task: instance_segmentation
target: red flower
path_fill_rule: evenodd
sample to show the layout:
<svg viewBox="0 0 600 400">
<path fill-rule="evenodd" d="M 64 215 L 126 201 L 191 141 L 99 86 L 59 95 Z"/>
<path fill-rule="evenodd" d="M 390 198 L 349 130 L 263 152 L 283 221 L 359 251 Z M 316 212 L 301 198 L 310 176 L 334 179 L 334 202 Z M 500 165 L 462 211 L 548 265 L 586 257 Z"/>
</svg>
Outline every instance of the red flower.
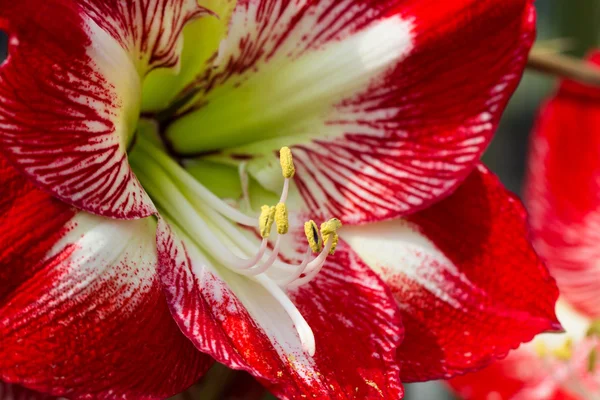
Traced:
<svg viewBox="0 0 600 400">
<path fill-rule="evenodd" d="M 505 361 L 493 365 L 480 373 L 452 380 L 450 384 L 468 399 L 487 399 L 490 393 L 498 393 L 497 399 L 600 399 L 600 370 L 596 364 L 600 330 L 594 323 L 600 316 L 598 253 L 600 249 L 597 239 L 599 197 L 600 149 L 600 89 L 586 86 L 572 81 L 564 81 L 556 94 L 542 108 L 533 137 L 526 194 L 528 201 L 535 248 L 546 262 L 552 275 L 556 278 L 562 295 L 558 315 L 566 331 L 564 335 L 541 335 L 531 344 L 510 355 Z M 589 60 L 600 66 L 600 54 L 596 53 Z"/>
<path fill-rule="evenodd" d="M 68 398 L 162 398 L 187 388 L 214 360 L 251 373 L 280 398 L 401 398 L 400 368 L 404 382 L 447 377 L 482 367 L 542 331 L 559 328 L 553 311 L 557 288 L 527 241 L 522 207 L 478 161 L 496 127 L 502 111 L 521 76 L 534 33 L 534 10 L 530 1 L 278 0 L 200 1 L 221 18 L 212 17 L 193 0 L 0 0 L 0 22 L 10 35 L 10 57 L 0 69 L 0 244 L 0 368 L 1 380 Z M 302 230 L 301 220 L 333 218 L 319 227 L 311 221 Z M 140 108 L 149 119 L 139 121 Z"/>
</svg>

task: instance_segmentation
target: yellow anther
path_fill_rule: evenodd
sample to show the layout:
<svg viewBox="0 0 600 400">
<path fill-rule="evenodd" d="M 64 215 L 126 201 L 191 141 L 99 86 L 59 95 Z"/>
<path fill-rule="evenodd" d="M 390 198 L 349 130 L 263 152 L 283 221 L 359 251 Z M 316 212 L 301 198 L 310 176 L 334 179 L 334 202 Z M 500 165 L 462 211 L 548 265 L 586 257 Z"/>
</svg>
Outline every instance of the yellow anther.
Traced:
<svg viewBox="0 0 600 400">
<path fill-rule="evenodd" d="M 310 247 L 313 252 L 317 253 L 321 251 L 323 247 L 323 242 L 318 230 L 316 223 L 312 219 L 304 224 L 304 231 Z"/>
<path fill-rule="evenodd" d="M 339 237 L 336 231 L 341 228 L 342 224 L 340 220 L 336 218 L 333 218 L 326 222 L 322 223 L 320 228 L 322 237 L 326 246 L 330 239 L 332 241 L 332 245 L 329 254 L 332 255 L 334 254 L 339 241 Z"/>
<path fill-rule="evenodd" d="M 277 232 L 282 235 L 287 233 L 289 229 L 289 224 L 287 207 L 286 207 L 285 203 L 278 203 L 275 209 L 275 221 L 277 228 Z"/>
<path fill-rule="evenodd" d="M 328 221 L 321 224 L 321 233 L 323 237 L 325 237 L 333 233 L 337 233 L 337 230 L 341 228 L 342 224 L 340 220 L 336 218 L 333 218 Z"/>
<path fill-rule="evenodd" d="M 332 244 L 331 248 L 329 252 L 329 255 L 334 255 L 337 245 L 338 245 L 339 237 L 337 233 L 334 233 L 324 237 L 326 238 L 324 240 L 325 245 L 327 245 L 328 241 L 331 240 L 332 240 Z"/>
<path fill-rule="evenodd" d="M 596 320 L 592 322 L 588 328 L 586 335 L 588 337 L 596 337 L 600 338 L 600 320 Z"/>
<path fill-rule="evenodd" d="M 261 213 L 259 219 L 259 223 L 260 233 L 263 238 L 269 238 L 271 230 L 275 217 L 276 208 L 272 206 L 263 205 L 261 208 Z"/>
<path fill-rule="evenodd" d="M 573 354 L 573 342 L 571 338 L 567 338 L 563 344 L 563 345 L 558 348 L 554 349 L 552 353 L 556 358 L 562 361 L 569 361 L 571 358 Z"/>
<path fill-rule="evenodd" d="M 292 153 L 289 147 L 282 147 L 280 150 L 280 161 L 283 174 L 284 178 L 292 178 L 295 174 L 295 167 L 293 161 Z"/>
<path fill-rule="evenodd" d="M 598 354 L 596 348 L 592 349 L 588 357 L 588 372 L 592 373 L 595 372 L 596 367 L 598 359 Z"/>
<path fill-rule="evenodd" d="M 534 349 L 537 355 L 542 358 L 547 356 L 549 352 L 545 342 L 539 340 L 534 342 Z"/>
</svg>

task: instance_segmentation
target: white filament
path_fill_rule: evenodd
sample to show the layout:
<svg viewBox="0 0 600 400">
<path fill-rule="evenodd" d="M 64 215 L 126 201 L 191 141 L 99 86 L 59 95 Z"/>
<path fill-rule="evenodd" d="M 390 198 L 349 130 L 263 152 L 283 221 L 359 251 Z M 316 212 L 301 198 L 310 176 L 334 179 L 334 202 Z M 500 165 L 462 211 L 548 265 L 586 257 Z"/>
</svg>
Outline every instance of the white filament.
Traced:
<svg viewBox="0 0 600 400">
<path fill-rule="evenodd" d="M 304 272 L 309 263 L 311 254 L 312 252 L 310 248 L 308 248 L 303 259 L 302 263 L 295 268 L 295 272 L 289 275 L 286 279 L 281 279 L 277 281 L 279 285 L 284 288 L 299 278 Z"/>
<path fill-rule="evenodd" d="M 224 202 L 190 175 L 178 164 L 167 155 L 157 149 L 152 145 L 140 140 L 139 142 L 140 146 L 145 152 L 149 156 L 166 171 L 171 176 L 178 181 L 200 199 L 204 201 L 206 205 L 211 207 L 215 211 L 235 222 L 242 225 L 249 226 L 256 226 L 256 218 L 248 216 Z"/>
<path fill-rule="evenodd" d="M 288 289 L 294 289 L 307 284 L 313 280 L 319 273 L 322 269 L 331 250 L 333 244 L 333 240 L 328 240 L 323 250 L 319 255 L 319 256 L 309 263 L 306 269 L 306 275 L 303 277 L 294 281 L 288 285 Z"/>
</svg>

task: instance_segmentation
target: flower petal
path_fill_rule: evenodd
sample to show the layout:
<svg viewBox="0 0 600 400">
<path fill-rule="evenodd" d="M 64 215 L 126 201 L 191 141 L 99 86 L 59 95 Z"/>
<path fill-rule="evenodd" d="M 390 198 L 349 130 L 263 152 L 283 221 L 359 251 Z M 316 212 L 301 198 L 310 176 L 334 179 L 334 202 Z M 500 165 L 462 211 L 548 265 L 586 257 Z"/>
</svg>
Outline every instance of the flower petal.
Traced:
<svg viewBox="0 0 600 400">
<path fill-rule="evenodd" d="M 76 211 L 32 187 L 0 157 L 0 185 L 3 189 L 0 210 L 0 282 L 0 380 L 19 384 L 38 391 L 72 399 L 88 398 L 103 399 L 162 399 L 174 394 L 192 384 L 211 363 L 210 359 L 200 354 L 182 334 L 172 320 L 156 272 L 155 223 L 150 219 L 134 221 L 115 221 Z"/>
<path fill-rule="evenodd" d="M 132 2 L 116 0 L 25 0 L 19 1 L 1 0 L 0 5 L 0 27 L 9 32 L 9 57 L 0 69 L 0 149 L 13 164 L 46 191 L 68 203 L 90 212 L 115 218 L 135 218 L 147 216 L 155 212 L 154 206 L 128 166 L 126 152 L 136 125 L 141 101 L 141 78 L 152 68 L 177 66 L 180 47 L 180 33 L 186 21 L 205 12 L 194 0 L 143 0 Z"/>
<path fill-rule="evenodd" d="M 563 83 L 559 91 L 541 110 L 532 141 L 526 196 L 529 209 L 535 247 L 556 279 L 563 295 L 577 308 L 591 316 L 600 316 L 600 282 L 597 278 L 600 274 L 600 249 L 598 231 L 600 220 L 600 130 L 600 89 L 568 81 Z M 600 65 L 600 52 L 591 57 L 594 64 Z"/>
<path fill-rule="evenodd" d="M 398 352 L 398 359 L 402 364 L 402 380 L 406 382 L 449 377 L 483 367 L 544 330 L 561 329 L 553 311 L 558 294 L 555 283 L 537 257 L 526 237 L 525 212 L 517 199 L 505 190 L 496 178 L 481 165 L 452 196 L 428 209 L 402 220 L 392 221 L 346 229 L 340 234 L 366 263 L 379 273 L 391 288 L 402 311 L 402 318 L 406 331 L 406 337 Z"/>
<path fill-rule="evenodd" d="M 402 335 L 399 314 L 389 290 L 365 264 L 344 262 L 342 249 L 338 250 L 341 262 L 329 264 L 315 282 L 292 295 L 295 304 L 313 330 L 316 343 L 316 352 L 313 357 L 304 351 L 297 332 L 298 328 L 282 307 L 280 299 L 276 298 L 257 282 L 209 264 L 192 242 L 186 240 L 185 245 L 171 232 L 166 222 L 159 222 L 159 252 L 161 256 L 160 273 L 174 317 L 183 331 L 201 351 L 208 353 L 218 361 L 232 368 L 245 370 L 253 374 L 281 399 L 317 398 L 322 399 L 400 399 L 402 391 L 398 366 L 393 358 Z M 347 348 L 353 349 L 350 355 Z"/>
<path fill-rule="evenodd" d="M 186 25 L 183 31 L 183 40 L 185 45 L 182 49 L 180 67 L 177 71 L 165 69 L 157 69 L 152 71 L 143 82 L 143 89 L 142 110 L 145 112 L 162 110 L 175 102 L 178 95 L 185 94 L 186 90 L 200 72 L 205 70 L 214 54 L 219 49 L 219 44 L 226 34 L 229 23 L 229 18 L 237 0 L 197 0 L 200 5 L 216 14 L 219 18 L 204 18 L 193 21 Z"/>
<path fill-rule="evenodd" d="M 458 1 L 362 0 L 285 1 L 281 0 L 240 0 L 232 17 L 231 33 L 222 45 L 214 67 L 200 78 L 196 105 L 167 129 L 167 135 L 176 151 L 188 155 L 227 149 L 220 155 L 223 161 L 249 161 L 248 169 L 264 186 L 274 190 L 280 185 L 271 179 L 278 174 L 276 163 L 270 163 L 273 152 L 283 145 L 293 145 L 298 167 L 296 185 L 310 207 L 327 215 L 333 212 L 349 224 L 386 219 L 408 214 L 425 207 L 451 192 L 470 172 L 491 138 L 506 103 L 520 79 L 534 35 L 535 16 L 531 0 L 462 0 Z M 203 135 L 190 134 L 202 129 Z"/>
</svg>

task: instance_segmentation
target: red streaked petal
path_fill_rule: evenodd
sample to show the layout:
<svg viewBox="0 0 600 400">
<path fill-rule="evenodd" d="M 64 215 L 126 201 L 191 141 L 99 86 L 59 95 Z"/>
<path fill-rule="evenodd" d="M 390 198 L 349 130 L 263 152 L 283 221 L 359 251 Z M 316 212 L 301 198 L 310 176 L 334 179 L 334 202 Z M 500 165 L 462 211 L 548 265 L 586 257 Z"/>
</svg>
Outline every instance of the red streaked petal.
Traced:
<svg viewBox="0 0 600 400">
<path fill-rule="evenodd" d="M 399 365 L 395 360 L 396 350 L 404 335 L 400 317 L 400 313 L 388 288 L 356 255 L 346 244 L 340 241 L 335 256 L 331 257 L 324 268 L 312 282 L 291 294 L 293 299 L 315 333 L 317 347 L 316 362 L 334 371 L 335 391 L 351 394 L 350 398 L 361 399 L 396 399 L 402 397 L 403 390 L 400 382 Z M 286 387 L 270 388 L 275 394 L 280 393 L 285 394 L 291 399 L 299 398 L 300 394 Z M 331 398 L 347 398 L 341 396 L 337 397 L 330 394 Z"/>
<path fill-rule="evenodd" d="M 600 279 L 600 265 L 597 261 L 600 257 L 599 231 L 600 215 L 600 89 L 568 81 L 563 83 L 558 92 L 541 110 L 532 141 L 526 194 L 535 247 L 547 264 L 552 274 L 556 278 L 562 293 L 574 306 L 591 316 L 600 316 Z M 600 52 L 592 56 L 592 63 L 600 65 Z"/>
<path fill-rule="evenodd" d="M 198 105 L 169 127 L 167 133 L 177 151 L 188 154 L 229 148 L 223 155 L 228 159 L 249 161 L 247 170 L 266 187 L 273 189 L 280 184 L 271 182 L 278 165 L 269 161 L 277 146 L 293 144 L 298 170 L 295 183 L 310 208 L 324 215 L 334 214 L 347 223 L 359 223 L 393 218 L 423 209 L 451 192 L 470 172 L 489 142 L 506 103 L 520 79 L 534 35 L 535 18 L 533 6 L 529 0 L 466 0 L 454 1 L 390 0 L 333 0 L 319 1 L 248 0 L 238 2 L 229 36 L 223 44 L 214 68 L 203 77 Z M 191 138 L 188 132 L 206 128 L 206 136 Z"/>
<path fill-rule="evenodd" d="M 34 276 L 39 268 L 38 263 L 63 235 L 65 226 L 75 214 L 75 210 L 34 187 L 0 155 L 0 187 L 2 191 L 0 198 L 0 279 L 0 303 L 23 282 Z"/>
<path fill-rule="evenodd" d="M 42 392 L 71 399 L 91 398 L 100 399 L 161 399 L 178 392 L 191 385 L 210 364 L 211 360 L 200 354 L 180 332 L 171 317 L 155 271 L 156 253 L 154 238 L 154 223 L 150 220 L 128 221 L 114 221 L 84 213 L 75 214 L 74 210 L 36 189 L 0 158 L 0 186 L 4 189 L 0 205 L 0 282 L 0 380 L 17 383 Z"/>
<path fill-rule="evenodd" d="M 232 368 L 245 370 L 251 373 L 281 399 L 315 398 L 320 399 L 381 399 L 400 398 L 402 392 L 398 366 L 394 359 L 395 351 L 402 337 L 399 314 L 389 290 L 367 266 L 359 262 L 350 263 L 342 245 L 336 263 L 330 263 L 315 282 L 291 295 L 294 302 L 312 328 L 316 339 L 316 352 L 314 357 L 303 351 L 294 325 L 277 300 L 254 281 L 209 265 L 191 242 L 181 243 L 170 230 L 165 221 L 159 231 L 160 273 L 173 314 L 180 327 L 199 349 Z"/>
<path fill-rule="evenodd" d="M 187 20 L 203 12 L 194 0 L 143 0 L 134 2 L 89 0 L 23 0 L 18 2 L 2 0 L 0 4 L 0 26 L 9 33 L 9 57 L 0 68 L 0 149 L 15 166 L 46 191 L 66 202 L 93 213 L 116 218 L 137 218 L 147 216 L 155 212 L 153 204 L 131 171 L 127 162 L 126 149 L 136 126 L 141 98 L 141 79 L 150 68 L 175 66 L 178 60 L 180 31 Z"/>
<path fill-rule="evenodd" d="M 392 289 L 402 313 L 402 319 L 406 332 L 405 339 L 398 352 L 398 359 L 402 364 L 402 378 L 404 382 L 446 378 L 483 367 L 543 331 L 560 328 L 553 311 L 558 294 L 555 283 L 537 257 L 526 237 L 525 212 L 517 199 L 503 188 L 496 178 L 481 165 L 453 195 L 437 204 L 404 220 L 396 220 L 342 230 L 342 236 L 364 261 L 377 271 Z"/>
</svg>

